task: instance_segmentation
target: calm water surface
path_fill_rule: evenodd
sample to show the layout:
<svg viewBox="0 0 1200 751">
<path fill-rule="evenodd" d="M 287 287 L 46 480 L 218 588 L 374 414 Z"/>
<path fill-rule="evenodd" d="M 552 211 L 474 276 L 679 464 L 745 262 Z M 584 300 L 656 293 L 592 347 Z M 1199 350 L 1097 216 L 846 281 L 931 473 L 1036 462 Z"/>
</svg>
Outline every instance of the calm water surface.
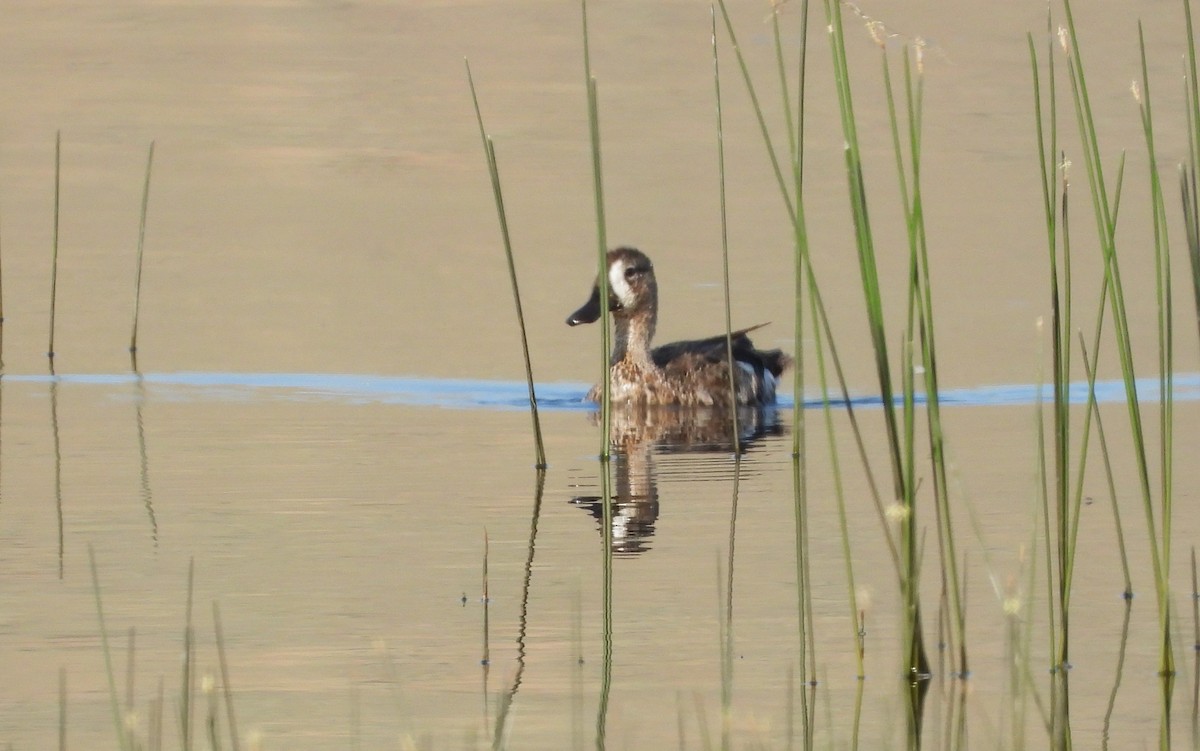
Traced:
<svg viewBox="0 0 1200 751">
<path fill-rule="evenodd" d="M 174 749 L 189 565 L 194 564 L 197 671 L 218 674 L 211 603 L 219 602 L 240 733 L 265 748 L 487 748 L 505 695 L 513 695 L 508 740 L 512 748 L 595 747 L 602 706 L 604 739 L 613 748 L 703 747 L 721 726 L 720 614 L 731 608 L 734 653 L 728 725 L 736 744 L 783 748 L 799 736 L 799 700 L 787 688 L 799 665 L 790 407 L 761 424 L 739 465 L 703 428 L 623 427 L 616 479 L 611 646 L 603 642 L 604 561 L 596 421 L 576 403 L 597 369 L 596 335 L 561 324 L 590 286 L 595 253 L 577 5 L 526 0 L 468 2 L 7 4 L 0 34 L 0 85 L 9 104 L 0 143 L 4 316 L 0 428 L 0 746 L 40 750 L 58 742 L 59 668 L 66 670 L 68 748 L 116 748 L 87 551 L 95 551 L 119 693 L 144 739 L 162 677 L 167 747 Z M 1044 3 L 924 3 L 897 8 L 858 4 L 902 39 L 928 39 L 924 187 L 932 257 L 955 520 L 967 566 L 970 667 L 966 746 L 1011 746 L 1004 596 L 1023 587 L 1037 538 L 1034 393 L 1048 366 L 1037 319 L 1049 315 L 1025 32 L 1045 28 Z M 662 292 L 662 340 L 717 332 L 723 326 L 708 4 L 595 2 L 592 49 L 600 91 L 610 241 L 639 244 L 654 257 Z M 1146 536 L 1119 392 L 1101 391 L 1136 590 L 1125 642 L 1122 582 L 1106 482 L 1097 460 L 1086 481 L 1073 616 L 1072 728 L 1080 748 L 1153 746 L 1159 736 L 1156 618 Z M 850 745 L 855 690 L 865 691 L 860 747 L 904 747 L 895 579 L 843 412 L 834 417 L 844 471 L 855 585 L 866 611 L 866 682 L 855 679 L 854 632 L 829 456 L 810 408 L 808 537 L 818 663 L 817 747 Z M 1130 152 L 1120 237 L 1140 373 L 1153 397 L 1155 301 L 1150 260 L 1140 124 L 1127 85 L 1137 73 L 1136 19 L 1145 20 L 1164 171 L 1186 152 L 1177 88 L 1181 23 L 1174 5 L 1108 1 L 1076 10 L 1108 157 Z M 807 200 L 815 262 L 877 472 L 885 457 L 846 201 L 840 136 L 823 38 L 814 35 Z M 790 232 L 740 82 L 725 81 L 735 325 L 774 321 L 756 341 L 793 350 Z M 1197 376 L 1200 363 L 1187 286 L 1180 283 L 1173 580 L 1180 661 L 1192 659 L 1187 554 L 1200 535 Z M 462 61 L 469 56 L 501 163 L 543 412 L 549 468 L 539 496 L 511 301 Z M 907 266 L 873 42 L 862 32 L 851 43 L 883 277 L 902 285 Z M 124 374 L 144 150 L 156 139 L 140 334 L 142 379 Z M 64 134 L 55 380 L 46 376 L 54 132 Z M 774 69 L 766 2 L 730 4 L 762 91 Z M 1100 286 L 1082 196 L 1075 239 L 1078 324 L 1088 331 Z M 1031 626 L 1033 682 L 1044 693 L 1048 652 L 1041 584 L 1020 612 Z M 1190 661 L 1174 695 L 1175 742 L 1191 745 Z M 943 727 L 949 675 L 934 677 L 927 726 Z M 1026 720 L 1029 746 L 1044 745 L 1036 708 Z M 134 682 L 125 680 L 129 629 L 135 629 Z M 900 286 L 884 290 L 889 312 L 904 312 Z M 1100 367 L 1106 384 L 1119 374 L 1110 349 Z M 798 4 L 786 3 L 782 20 L 794 33 Z M 923 597 L 937 603 L 938 581 L 926 575 Z M 1107 725 L 1122 644 L 1126 660 Z"/>
</svg>

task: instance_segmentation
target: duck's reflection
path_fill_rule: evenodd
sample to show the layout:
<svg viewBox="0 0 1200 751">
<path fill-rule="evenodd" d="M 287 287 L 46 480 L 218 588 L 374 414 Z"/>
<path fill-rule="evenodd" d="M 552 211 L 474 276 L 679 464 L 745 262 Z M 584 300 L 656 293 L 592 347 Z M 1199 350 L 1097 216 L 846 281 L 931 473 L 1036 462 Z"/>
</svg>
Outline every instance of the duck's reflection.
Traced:
<svg viewBox="0 0 1200 751">
<path fill-rule="evenodd" d="M 709 454 L 726 457 L 735 450 L 733 416 L 728 408 L 697 408 L 616 406 L 611 413 L 611 465 L 615 480 L 611 495 L 612 551 L 615 555 L 637 555 L 649 549 L 659 514 L 659 494 L 655 456 L 661 454 Z M 737 422 L 740 449 L 744 454 L 765 437 L 784 433 L 777 409 L 773 407 L 745 407 L 738 410 Z M 584 509 L 596 519 L 599 531 L 603 534 L 604 505 L 601 495 L 574 496 L 570 502 Z M 599 422 L 599 415 L 593 412 L 592 421 Z M 705 477 L 713 477 L 712 473 L 706 470 Z M 729 464 L 730 478 L 734 469 Z"/>
</svg>

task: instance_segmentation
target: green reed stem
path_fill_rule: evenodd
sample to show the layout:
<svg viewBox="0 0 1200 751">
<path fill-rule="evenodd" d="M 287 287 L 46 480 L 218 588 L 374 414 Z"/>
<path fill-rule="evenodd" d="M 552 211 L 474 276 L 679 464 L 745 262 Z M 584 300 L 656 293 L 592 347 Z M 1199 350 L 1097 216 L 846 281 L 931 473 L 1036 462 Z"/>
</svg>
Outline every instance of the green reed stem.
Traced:
<svg viewBox="0 0 1200 751">
<path fill-rule="evenodd" d="M 226 657 L 223 631 L 218 603 L 214 600 L 213 605 L 213 615 L 215 639 L 218 656 L 222 687 L 229 729 L 230 740 L 233 751 L 239 751 L 240 744 L 233 701 L 231 685 Z"/>
<path fill-rule="evenodd" d="M 793 225 L 798 260 L 797 285 L 815 297 L 821 325 L 825 333 L 835 371 L 871 496 L 889 551 L 899 570 L 899 554 L 887 520 L 882 500 L 853 406 L 849 390 L 815 272 L 809 257 L 805 216 L 802 202 L 792 203 L 755 88 L 723 0 L 717 1 L 754 110 L 780 192 Z M 794 422 L 798 428 L 803 428 L 803 366 L 800 333 L 803 327 L 797 324 L 796 345 L 797 361 L 795 385 Z M 802 171 L 802 138 L 804 122 L 802 116 L 799 121 L 798 151 L 793 160 L 793 171 L 797 186 L 801 185 Z M 802 4 L 804 16 L 803 29 L 807 34 L 807 14 L 808 4 L 806 0 Z M 794 435 L 793 454 L 798 456 L 801 449 L 799 438 Z M 801 60 L 801 92 L 804 86 L 803 44 Z M 800 97 L 799 105 L 803 114 L 804 96 Z"/>
<path fill-rule="evenodd" d="M 490 635 L 489 631 L 490 609 L 490 599 L 489 588 L 490 584 L 489 571 L 489 537 L 486 526 L 483 531 L 483 544 L 481 574 L 483 617 L 481 664 L 484 668 L 485 675 L 490 665 Z"/>
<path fill-rule="evenodd" d="M 1191 574 L 1191 591 L 1193 626 L 1193 687 L 1191 719 L 1191 726 L 1192 748 L 1200 748 L 1200 580 L 1198 580 L 1196 551 L 1194 545 L 1190 552 Z"/>
<path fill-rule="evenodd" d="M 125 687 L 126 691 L 125 702 L 125 711 L 130 714 L 133 710 L 134 698 L 135 656 L 135 645 L 136 631 L 132 626 L 128 632 L 127 648 L 126 655 L 127 659 L 126 664 L 126 680 Z"/>
<path fill-rule="evenodd" d="M 3 298 L 3 290 L 2 273 L 0 273 L 0 333 L 2 330 L 4 321 Z M 2 354 L 0 354 L 0 366 L 2 366 Z M 2 264 L 0 264 L 0 270 L 2 270 Z M 2 337 L 0 337 L 0 343 L 2 343 Z"/>
<path fill-rule="evenodd" d="M 140 215 L 135 282 L 132 330 L 129 350 L 132 356 L 137 352 L 137 342 L 143 262 L 145 235 L 155 142 L 151 141 L 149 148 L 143 190 Z"/>
<path fill-rule="evenodd" d="M 905 670 L 914 681 L 929 671 L 921 630 L 917 571 L 918 546 L 915 515 L 915 486 L 910 475 L 905 474 L 901 451 L 903 444 L 897 423 L 877 266 L 866 201 L 866 193 L 854 114 L 840 4 L 825 0 L 825 13 L 831 34 L 834 69 L 845 144 L 844 154 L 851 201 L 851 208 L 867 317 L 879 385 L 892 470 L 894 496 L 904 509 L 900 522 L 901 555 L 900 577 L 904 611 L 903 643 L 907 652 Z M 915 706 L 909 706 L 908 719 L 915 723 Z"/>
<path fill-rule="evenodd" d="M 805 361 L 803 342 L 805 282 L 812 283 L 805 270 L 809 264 L 807 235 L 803 207 L 803 157 L 809 0 L 803 0 L 800 7 L 800 29 L 797 84 L 797 114 L 793 118 L 779 22 L 781 6 L 775 5 L 771 14 L 777 70 L 786 124 L 795 203 L 791 201 L 748 70 L 725 7 L 721 4 L 723 19 L 735 51 L 760 127 L 793 228 L 794 266 L 794 346 L 795 359 L 793 385 L 793 476 L 795 531 L 795 562 L 797 570 L 797 597 L 801 679 L 804 687 L 801 691 L 801 710 L 804 747 L 810 750 L 813 742 L 812 697 L 809 687 L 815 685 L 816 667 L 816 651 L 808 539 L 808 512 L 806 422 L 804 405 Z M 792 743 L 792 702 L 788 701 L 788 749 Z M 820 298 L 815 293 L 809 297 L 810 304 L 819 304 Z"/>
<path fill-rule="evenodd" d="M 1174 673 L 1174 659 L 1169 637 L 1170 608 L 1168 587 L 1169 575 L 1169 521 L 1164 517 L 1170 512 L 1170 501 L 1166 498 L 1160 499 L 1163 520 L 1161 530 L 1154 521 L 1153 495 L 1150 488 L 1149 466 L 1140 403 L 1138 398 L 1130 332 L 1115 242 L 1115 220 L 1109 211 L 1093 116 L 1088 98 L 1079 46 L 1069 0 L 1063 0 L 1070 34 L 1069 67 L 1079 129 L 1086 147 L 1085 152 L 1094 203 L 1097 207 L 1097 223 L 1105 264 L 1105 273 L 1111 287 L 1110 306 L 1126 397 L 1134 454 L 1137 464 L 1139 485 L 1147 518 L 1160 627 L 1162 634 L 1160 672 L 1167 675 Z M 1164 452 L 1169 451 L 1169 445 L 1160 447 L 1165 473 L 1169 476 L 1169 463 Z M 1151 124 L 1146 113 L 1143 126 Z"/>
<path fill-rule="evenodd" d="M 57 131 L 55 145 L 55 167 L 54 190 L 52 246 L 52 263 L 50 305 L 50 324 L 48 350 L 47 355 L 53 368 L 56 314 L 56 305 L 60 212 L 61 158 L 61 131 Z"/>
<path fill-rule="evenodd" d="M 1151 204 L 1153 219 L 1159 367 L 1160 428 L 1159 456 L 1162 554 L 1164 580 L 1169 580 L 1171 553 L 1171 535 L 1173 500 L 1172 486 L 1173 474 L 1173 442 L 1174 370 L 1172 276 L 1170 260 L 1168 230 L 1164 196 L 1157 164 L 1152 111 L 1152 101 L 1142 24 L 1138 23 L 1142 86 L 1140 104 L 1151 179 Z M 1168 638 L 1167 627 L 1164 623 L 1164 639 Z"/>
<path fill-rule="evenodd" d="M 493 140 L 486 132 L 476 91 L 468 61 L 465 61 L 468 80 L 494 196 L 519 328 L 535 441 L 535 466 L 539 469 L 546 469 L 547 464 L 540 422 L 526 328 L 516 272 L 511 240 L 498 169 Z"/>
<path fill-rule="evenodd" d="M 1048 92 L 1045 100 L 1049 123 L 1043 109 L 1040 65 L 1032 34 L 1026 34 L 1031 64 L 1039 174 L 1042 193 L 1049 270 L 1051 317 L 1050 329 L 1052 365 L 1051 384 L 1053 390 L 1052 423 L 1056 508 L 1061 509 L 1061 481 L 1066 475 L 1064 450 L 1068 444 L 1066 434 L 1066 380 L 1063 376 L 1065 359 L 1062 343 L 1063 322 L 1061 318 L 1063 308 L 1062 297 L 1071 286 L 1059 269 L 1058 220 L 1059 188 L 1059 168 L 1057 142 L 1057 87 L 1054 67 L 1052 14 L 1047 8 L 1046 33 L 1049 49 L 1046 58 Z M 1042 388 L 1044 381 L 1040 356 L 1036 418 L 1038 489 L 1043 527 L 1043 542 L 1045 546 L 1049 649 L 1053 686 L 1058 682 L 1059 643 L 1064 634 L 1054 626 L 1060 623 L 1056 617 L 1056 604 L 1061 605 L 1055 585 L 1053 566 L 1052 540 L 1057 539 L 1051 532 L 1050 498 L 1045 435 L 1045 416 Z M 1068 186 L 1063 159 L 1062 200 L 1065 216 Z M 1051 691 L 1051 718 L 1057 718 L 1058 691 Z M 1064 251 L 1064 262 L 1069 266 L 1069 253 Z"/>
<path fill-rule="evenodd" d="M 1061 193 L 1061 241 L 1063 270 L 1060 289 L 1058 280 L 1054 275 L 1052 330 L 1053 386 L 1054 485 L 1055 533 L 1056 559 L 1047 558 L 1047 566 L 1053 560 L 1057 561 L 1056 597 L 1059 617 L 1057 634 L 1058 650 L 1054 655 L 1052 705 L 1058 711 L 1053 715 L 1051 736 L 1057 748 L 1069 749 L 1073 743 L 1070 725 L 1069 700 L 1070 595 L 1072 590 L 1075 541 L 1072 531 L 1077 529 L 1081 497 L 1072 506 L 1068 493 L 1068 479 L 1070 460 L 1070 350 L 1065 345 L 1069 336 L 1064 327 L 1069 325 L 1071 277 L 1070 268 L 1071 253 L 1069 183 L 1064 166 Z"/>
<path fill-rule="evenodd" d="M 805 449 L 805 412 L 804 408 L 805 362 L 802 333 L 804 329 L 803 320 L 803 294 L 806 281 L 813 283 L 805 269 L 810 264 L 807 230 L 804 214 L 804 135 L 806 120 L 807 51 L 809 8 L 809 0 L 802 0 L 800 12 L 800 47 L 798 56 L 796 120 L 794 126 L 790 118 L 791 108 L 788 101 L 786 78 L 782 62 L 783 52 L 777 36 L 776 46 L 785 110 L 788 114 L 789 144 L 791 148 L 791 161 L 795 201 L 793 233 L 794 265 L 794 333 L 793 350 L 795 359 L 793 382 L 793 455 L 802 456 Z M 779 5 L 773 15 L 774 25 L 778 28 Z M 830 344 L 835 364 L 837 360 L 832 340 Z M 869 466 L 867 470 L 868 479 L 873 484 Z"/>
<path fill-rule="evenodd" d="M 797 622 L 799 634 L 799 653 L 798 657 L 800 668 L 802 728 L 803 736 L 806 740 L 805 749 L 809 747 L 814 729 L 809 720 L 810 712 L 808 687 L 815 681 L 816 665 L 815 634 L 811 580 L 811 566 L 809 554 L 809 534 L 807 485 L 801 457 L 792 461 L 793 490 L 795 560 L 797 581 Z M 792 736 L 789 732 L 789 745 Z"/>
<path fill-rule="evenodd" d="M 67 681 L 65 668 L 60 666 L 59 671 L 59 702 L 58 745 L 59 751 L 66 751 L 67 745 Z"/>
<path fill-rule="evenodd" d="M 1020 668 L 1023 690 L 1023 700 L 1032 697 L 1043 726 L 1049 735 L 1051 725 L 1050 714 L 1035 683 L 1032 668 L 1034 617 L 1023 617 L 1024 624 L 1022 636 L 1022 646 L 1023 650 Z M 1028 545 L 1029 561 L 1027 568 L 1026 587 L 1027 594 L 1023 599 L 1022 609 L 1032 615 L 1032 605 L 1039 565 L 1036 540 L 1038 533 L 1036 529 L 1031 529 L 1030 540 Z M 1021 709 L 1023 715 L 1026 711 L 1026 704 L 1024 700 Z M 1013 748 L 1023 748 L 1025 744 L 1014 744 Z M 1049 629 L 1052 639 L 1054 629 Z M 1053 599 L 1048 596 L 1047 603 Z M 1044 504 L 1039 508 L 1044 511 Z"/>
<path fill-rule="evenodd" d="M 710 7 L 711 26 L 712 32 L 711 38 L 716 118 L 717 152 L 721 238 L 724 307 L 727 359 L 730 399 L 730 411 L 732 443 L 735 456 L 740 456 L 741 450 L 738 414 L 739 408 L 737 396 L 736 369 L 733 353 L 729 272 L 729 254 L 724 137 L 719 57 L 717 42 L 715 8 Z"/>
<path fill-rule="evenodd" d="M 724 588 L 724 613 L 718 619 L 722 626 L 721 653 L 722 713 L 722 748 L 727 751 L 731 746 L 731 726 L 732 714 L 734 662 L 733 658 L 734 650 L 733 625 L 734 580 L 739 491 L 741 471 L 741 453 L 734 455 L 734 471 L 730 510 L 728 541 L 728 563 Z M 718 572 L 720 569 L 720 559 L 718 555 Z M 718 592 L 722 585 L 718 581 Z"/>
<path fill-rule="evenodd" d="M 89 544 L 88 548 L 94 595 L 100 631 L 102 648 L 105 664 L 105 672 L 108 684 L 110 703 L 115 729 L 118 739 L 119 747 L 124 751 L 131 747 L 122 718 L 113 667 L 112 658 L 104 616 L 97 566 L 93 547 Z"/>
<path fill-rule="evenodd" d="M 604 749 L 607 730 L 608 709 L 611 695 L 613 672 L 613 501 L 612 484 L 608 459 L 601 459 L 600 466 L 603 540 L 602 547 L 602 656 L 600 688 L 596 722 L 596 749 Z"/>
<path fill-rule="evenodd" d="M 1185 80 L 1189 142 L 1189 157 L 1187 166 L 1182 168 L 1183 194 L 1185 221 L 1187 229 L 1189 260 L 1191 268 L 1197 323 L 1200 328 L 1200 199 L 1197 195 L 1196 184 L 1197 171 L 1200 167 L 1200 91 L 1194 31 L 1190 0 L 1182 0 L 1185 18 L 1188 55 L 1187 73 Z"/>
<path fill-rule="evenodd" d="M 1132 608 L 1132 599 L 1126 599 L 1124 603 L 1123 621 L 1114 678 L 1103 720 L 1101 736 L 1107 740 L 1110 736 L 1110 728 L 1118 694 L 1122 681 L 1129 636 L 1130 621 Z"/>
<path fill-rule="evenodd" d="M 1093 410 L 1085 410 L 1078 453 L 1079 457 L 1069 550 L 1073 551 L 1065 564 L 1068 575 L 1073 575 L 1074 567 L 1073 553 L 1078 533 L 1086 473 L 1088 450 L 1090 439 Z M 1085 370 L 1089 375 L 1090 383 L 1095 383 L 1106 310 L 1110 286 L 1106 276 L 1102 281 L 1095 317 L 1096 327 L 1093 337 L 1090 362 L 1084 361 Z M 1125 168 L 1125 158 L 1124 153 L 1119 163 L 1114 192 L 1113 216 L 1115 221 L 1119 215 L 1121 199 L 1123 192 Z M 1068 270 L 1066 275 L 1069 280 L 1069 232 L 1064 219 L 1064 254 L 1067 260 L 1064 265 Z M 1110 459 L 1107 453 L 1107 443 L 1101 430 L 1097 432 L 1101 440 L 1102 453 L 1108 469 Z M 1094 412 L 1099 429 L 1099 413 L 1098 406 Z M 1065 395 L 1070 385 L 1064 384 L 1061 390 Z M 1067 419 L 1068 410 L 1062 410 L 1062 420 Z M 1116 499 L 1114 485 L 1110 483 L 1110 489 Z M 1064 177 L 1064 202 L 1067 190 Z M 1083 332 L 1078 332 L 1081 340 Z"/>
<path fill-rule="evenodd" d="M 1060 652 L 1057 659 L 1057 668 L 1065 682 L 1069 653 L 1070 598 L 1073 575 L 1075 543 L 1081 496 L 1072 503 L 1069 495 L 1070 435 L 1070 351 L 1068 346 L 1070 318 L 1070 273 L 1071 243 L 1069 213 L 1069 186 L 1065 174 L 1061 194 L 1061 238 L 1063 267 L 1062 290 L 1056 289 L 1053 299 L 1052 348 L 1054 371 L 1054 392 L 1055 484 L 1054 489 L 1058 570 L 1059 634 Z"/>
<path fill-rule="evenodd" d="M 152 706 L 149 733 L 149 745 L 150 751 L 161 751 L 162 747 L 163 721 L 165 701 L 164 679 L 160 676 L 157 686 L 157 694 Z"/>
<path fill-rule="evenodd" d="M 1200 324 L 1200 206 L 1197 199 L 1196 180 L 1195 158 L 1188 164 L 1180 166 L 1180 189 L 1182 200 L 1189 261 L 1192 272 L 1193 289 L 1195 298 L 1197 323 Z"/>
<path fill-rule="evenodd" d="M 958 559 L 949 500 L 945 453 L 945 439 L 941 419 L 933 304 L 927 236 L 924 221 L 921 176 L 921 139 L 923 119 L 923 47 L 917 43 L 912 46 L 912 56 L 905 54 L 903 67 L 907 142 L 902 148 L 886 48 L 882 47 L 882 63 L 891 129 L 910 252 L 910 315 L 906 342 L 919 341 L 926 399 L 927 426 L 934 485 L 935 513 L 938 526 L 942 578 L 949 595 L 952 620 L 951 639 L 957 650 L 955 671 L 960 675 L 968 674 L 964 600 L 961 590 L 964 585 L 957 568 Z M 908 442 L 909 477 L 915 476 L 916 469 L 912 462 L 916 442 L 910 432 Z M 914 307 L 917 318 L 915 330 L 912 317 Z M 905 148 L 909 170 L 905 168 Z M 914 77 L 913 56 L 917 65 Z"/>
<path fill-rule="evenodd" d="M 904 634 L 906 670 L 913 680 L 929 672 L 920 623 L 915 506 L 916 490 L 912 475 L 905 472 L 906 465 L 902 453 L 905 445 L 897 421 L 893 384 L 889 361 L 878 267 L 867 206 L 867 196 L 853 104 L 841 6 L 833 0 L 825 0 L 824 9 L 830 33 L 835 83 L 845 145 L 844 154 L 865 310 L 872 344 L 892 469 L 894 497 L 903 505 L 900 528 L 901 548 L 901 588 L 905 613 Z"/>
<path fill-rule="evenodd" d="M 1094 417 L 1098 439 L 1101 451 L 1113 514 L 1124 579 L 1124 587 L 1123 596 L 1127 599 L 1131 599 L 1133 595 L 1130 570 L 1128 562 L 1123 525 L 1120 514 L 1117 491 L 1112 464 L 1098 404 L 1095 395 L 1095 383 L 1096 379 L 1095 360 L 1089 362 L 1088 353 L 1082 332 L 1079 332 L 1079 343 L 1082 354 L 1082 361 L 1088 377 L 1088 413 L 1085 419 L 1085 446 L 1081 450 L 1081 455 L 1086 453 L 1087 420 Z M 1081 470 L 1076 491 L 1076 508 L 1082 500 L 1083 474 Z"/>
<path fill-rule="evenodd" d="M 851 627 L 856 658 L 857 674 L 860 683 L 865 680 L 864 651 L 858 619 L 860 611 L 854 573 L 852 546 L 850 540 L 846 503 L 830 398 L 820 329 L 814 325 L 814 348 L 826 435 L 830 453 L 830 469 L 832 473 L 847 585 Z M 815 305 L 815 301 L 809 297 L 810 306 Z M 816 316 L 813 310 L 814 322 Z"/>
<path fill-rule="evenodd" d="M 598 248 L 598 285 L 601 304 L 601 373 L 602 377 L 601 420 L 602 439 L 600 456 L 605 461 L 609 460 L 611 448 L 611 402 L 609 281 L 608 276 L 606 225 L 603 192 L 597 85 L 591 69 L 588 27 L 587 0 L 581 0 L 585 82 L 587 93 L 588 116 L 593 175 L 593 191 L 595 207 Z"/>
<path fill-rule="evenodd" d="M 190 558 L 189 563 L 186 610 L 185 615 L 184 648 L 180 704 L 180 727 L 182 748 L 186 751 L 190 751 L 193 741 L 194 662 L 195 653 L 192 611 L 194 586 L 194 558 Z"/>
</svg>

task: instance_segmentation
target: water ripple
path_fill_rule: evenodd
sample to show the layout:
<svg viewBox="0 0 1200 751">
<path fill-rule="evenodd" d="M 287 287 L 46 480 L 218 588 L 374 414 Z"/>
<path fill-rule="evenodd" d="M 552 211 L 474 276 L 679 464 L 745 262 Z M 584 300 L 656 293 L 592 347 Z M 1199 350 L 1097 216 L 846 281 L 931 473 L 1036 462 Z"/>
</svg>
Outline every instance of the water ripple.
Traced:
<svg viewBox="0 0 1200 751">
<path fill-rule="evenodd" d="M 348 374 L 178 372 L 174 373 L 116 374 L 0 375 L 3 382 L 52 383 L 104 386 L 143 384 L 174 399 L 235 399 L 270 398 L 290 400 L 328 400 L 352 403 L 382 403 L 462 409 L 527 409 L 528 391 L 525 382 L 460 379 L 446 379 Z M 983 406 L 1030 405 L 1040 396 L 1047 401 L 1053 397 L 1049 386 L 1016 384 L 951 389 L 941 392 L 942 405 Z M 590 385 L 578 383 L 545 383 L 536 385 L 539 408 L 554 410 L 588 410 L 593 406 L 581 401 Z M 1180 401 L 1200 401 L 1200 373 L 1175 375 L 1175 398 Z M 1096 382 L 1096 400 L 1107 403 L 1124 402 L 1127 396 L 1122 381 Z M 1138 399 L 1144 402 L 1159 400 L 1159 383 L 1157 377 L 1137 380 Z M 1082 404 L 1087 400 L 1087 382 L 1071 383 L 1069 394 L 1071 403 Z M 882 403 L 878 396 L 862 395 L 849 399 L 854 406 L 877 407 Z M 805 407 L 820 407 L 820 399 L 805 399 Z M 792 407 L 791 397 L 782 395 L 780 407 Z M 840 407 L 844 400 L 836 399 L 831 402 Z M 917 403 L 925 402 L 923 395 L 918 395 Z"/>
</svg>

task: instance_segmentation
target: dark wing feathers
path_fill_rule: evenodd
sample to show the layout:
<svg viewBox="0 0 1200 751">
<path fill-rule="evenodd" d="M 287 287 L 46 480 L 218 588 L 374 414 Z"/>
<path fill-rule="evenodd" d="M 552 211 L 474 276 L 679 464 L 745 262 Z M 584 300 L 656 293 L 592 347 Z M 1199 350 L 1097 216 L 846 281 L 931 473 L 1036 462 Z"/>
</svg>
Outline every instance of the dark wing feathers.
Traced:
<svg viewBox="0 0 1200 751">
<path fill-rule="evenodd" d="M 661 368 L 665 368 L 668 363 L 685 355 L 700 357 L 712 362 L 725 362 L 727 357 L 726 336 L 722 334 L 704 339 L 674 342 L 654 348 L 651 353 L 654 363 Z M 778 378 L 790 364 L 791 359 L 780 350 L 756 350 L 747 333 L 767 324 L 759 325 L 732 332 L 733 356 L 735 360 L 752 366 L 760 376 L 767 370 Z"/>
</svg>

